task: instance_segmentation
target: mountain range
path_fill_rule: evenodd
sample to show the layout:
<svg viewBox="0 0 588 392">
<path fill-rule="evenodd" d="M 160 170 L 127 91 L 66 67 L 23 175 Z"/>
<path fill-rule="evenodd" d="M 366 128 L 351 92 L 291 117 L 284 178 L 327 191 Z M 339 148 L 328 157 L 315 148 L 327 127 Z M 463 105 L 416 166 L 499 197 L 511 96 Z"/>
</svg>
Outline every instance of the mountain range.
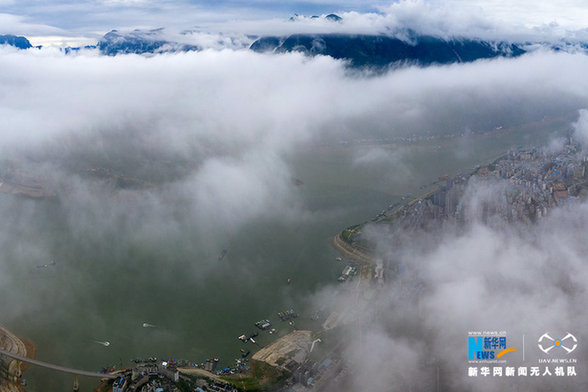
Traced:
<svg viewBox="0 0 588 392">
<path fill-rule="evenodd" d="M 302 34 L 296 34 L 285 37 L 270 36 L 258 39 L 251 45 L 249 49 L 259 52 L 283 53 L 296 51 L 311 55 L 324 55 L 346 60 L 354 67 L 363 67 L 367 66 L 382 67 L 404 63 L 415 63 L 420 65 L 441 64 L 460 62 L 469 62 L 481 59 L 492 58 L 500 56 L 518 56 L 526 52 L 518 45 L 501 42 L 489 42 L 467 39 L 454 39 L 448 40 L 431 36 L 416 36 L 408 42 L 394 37 L 382 35 L 359 35 L 325 34 L 312 35 Z"/>
<path fill-rule="evenodd" d="M 263 36 L 242 36 L 241 47 L 260 53 L 275 53 L 300 52 L 310 56 L 322 55 L 346 61 L 347 65 L 354 68 L 384 69 L 405 64 L 427 65 L 459 63 L 499 57 L 515 57 L 538 48 L 546 48 L 558 51 L 588 51 L 588 45 L 584 43 L 568 43 L 548 44 L 537 42 L 514 43 L 503 41 L 492 41 L 460 37 L 447 38 L 418 34 L 413 31 L 399 31 L 392 34 L 357 34 L 335 33 L 271 35 Z M 204 43 L 195 44 L 196 36 L 193 31 L 186 31 L 178 35 L 169 34 L 163 28 L 147 30 L 135 30 L 124 32 L 113 30 L 105 34 L 95 45 L 81 48 L 67 48 L 61 49 L 67 54 L 79 51 L 80 49 L 97 50 L 104 55 L 112 56 L 124 54 L 151 54 L 192 51 L 198 51 L 209 47 Z M 33 47 L 25 37 L 12 35 L 0 35 L 0 45 L 9 45 L 23 50 Z M 323 16 L 304 17 L 296 15 L 289 19 L 295 23 L 301 20 L 310 20 L 321 19 L 320 22 L 339 26 L 344 19 L 334 14 Z M 219 38 L 215 43 L 215 49 L 225 47 L 225 43 Z"/>
</svg>

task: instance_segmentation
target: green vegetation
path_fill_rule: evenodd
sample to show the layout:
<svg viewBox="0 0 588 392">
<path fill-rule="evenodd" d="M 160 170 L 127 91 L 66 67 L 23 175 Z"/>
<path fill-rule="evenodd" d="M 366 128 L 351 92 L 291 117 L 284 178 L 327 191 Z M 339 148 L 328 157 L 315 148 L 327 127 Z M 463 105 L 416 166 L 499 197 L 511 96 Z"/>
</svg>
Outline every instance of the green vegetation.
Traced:
<svg viewBox="0 0 588 392">
<path fill-rule="evenodd" d="M 234 385 L 242 391 L 252 392 L 257 391 L 261 392 L 274 390 L 281 385 L 290 375 L 290 373 L 286 371 L 259 361 L 251 361 L 251 372 L 247 375 L 241 375 L 222 377 L 223 380 Z"/>
<path fill-rule="evenodd" d="M 245 390 L 238 386 L 238 382 L 234 378 L 224 377 L 216 377 L 218 376 L 211 377 L 201 374 L 189 374 L 183 373 L 180 378 L 180 379 L 175 385 L 183 392 L 193 392 L 195 385 L 200 384 L 202 389 L 206 391 L 213 390 L 209 387 L 216 383 L 224 384 L 229 384 L 235 387 L 239 388 L 239 390 Z M 202 385 L 203 380 L 206 382 Z"/>
<path fill-rule="evenodd" d="M 185 392 L 192 392 L 194 389 L 194 384 L 191 382 L 181 378 L 175 383 L 175 385 L 180 391 Z M 192 380 L 192 377 L 188 377 L 191 378 Z"/>
<path fill-rule="evenodd" d="M 108 392 L 112 391 L 112 387 L 114 380 L 102 380 L 98 386 L 92 391 L 95 392 Z"/>
<path fill-rule="evenodd" d="M 360 233 L 363 225 L 359 224 L 347 228 L 341 233 L 342 239 L 347 242 L 350 242 L 351 237 Z"/>
<path fill-rule="evenodd" d="M 244 376 L 231 376 L 223 377 L 223 380 L 230 383 L 235 386 L 241 391 L 262 391 L 259 381 L 255 377 L 250 375 Z"/>
<path fill-rule="evenodd" d="M 285 363 L 287 358 L 286 357 L 282 357 L 277 360 L 276 361 L 277 364 L 281 366 L 282 365 Z"/>
</svg>

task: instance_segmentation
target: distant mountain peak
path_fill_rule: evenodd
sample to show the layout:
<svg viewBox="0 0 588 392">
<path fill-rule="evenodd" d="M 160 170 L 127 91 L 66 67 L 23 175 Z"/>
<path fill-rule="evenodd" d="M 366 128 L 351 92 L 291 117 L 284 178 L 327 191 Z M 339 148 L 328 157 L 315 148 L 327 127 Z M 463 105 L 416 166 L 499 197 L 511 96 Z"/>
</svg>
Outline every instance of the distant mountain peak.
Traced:
<svg viewBox="0 0 588 392">
<path fill-rule="evenodd" d="M 289 20 L 293 22 L 298 21 L 310 19 L 311 20 L 326 20 L 332 22 L 339 22 L 343 20 L 344 19 L 334 13 L 330 13 L 332 14 L 318 16 L 320 15 L 314 15 L 310 16 L 310 17 L 298 14 L 294 14 L 294 16 L 290 17 Z"/>
<path fill-rule="evenodd" d="M 28 39 L 22 36 L 8 35 L 0 35 L 0 45 L 7 45 L 19 48 L 20 49 L 27 49 L 32 47 L 32 46 L 28 40 Z"/>
<path fill-rule="evenodd" d="M 335 14 L 329 14 L 325 16 L 325 19 L 336 22 L 342 21 L 343 18 Z"/>
<path fill-rule="evenodd" d="M 97 46 L 101 53 L 106 55 L 131 54 L 159 53 L 198 50 L 197 46 L 167 40 L 164 36 L 164 28 L 158 28 L 156 29 L 146 30 L 136 29 L 125 33 L 114 29 L 104 35 L 99 41 Z"/>
</svg>

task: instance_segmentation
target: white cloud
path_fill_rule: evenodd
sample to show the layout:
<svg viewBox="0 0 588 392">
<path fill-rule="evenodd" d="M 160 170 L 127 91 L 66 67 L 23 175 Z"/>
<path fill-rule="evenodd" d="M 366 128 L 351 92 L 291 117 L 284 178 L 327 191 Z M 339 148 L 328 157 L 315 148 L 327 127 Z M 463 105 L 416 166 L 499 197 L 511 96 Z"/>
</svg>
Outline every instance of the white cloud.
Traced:
<svg viewBox="0 0 588 392">
<path fill-rule="evenodd" d="M 574 132 L 574 137 L 578 139 L 582 144 L 584 149 L 588 148 L 588 110 L 582 109 L 579 113 L 579 117 L 577 121 L 573 124 Z"/>
<path fill-rule="evenodd" d="M 271 2 L 228 2 L 220 5 L 188 2 L 155 2 L 144 0 L 107 0 L 98 2 L 65 3 L 60 1 L 44 3 L 41 7 L 38 3 L 23 2 L 18 8 L 5 5 L 5 12 L 20 15 L 11 17 L 28 20 L 30 24 L 3 23 L 5 32 L 24 34 L 38 34 L 40 26 L 53 25 L 74 35 L 91 36 L 108 31 L 113 28 L 148 28 L 167 27 L 171 32 L 192 29 L 196 26 L 206 33 L 280 35 L 299 33 L 395 34 L 401 29 L 411 29 L 420 33 L 447 36 L 461 36 L 500 40 L 533 41 L 537 40 L 556 41 L 561 39 L 576 40 L 586 40 L 588 36 L 588 7 L 583 1 L 567 0 L 556 4 L 548 0 L 515 2 L 494 0 L 416 0 L 360 2 L 343 2 L 319 3 L 324 11 L 318 13 L 323 15 L 334 12 L 343 17 L 342 22 L 333 22 L 320 18 L 300 17 L 294 22 L 287 21 L 291 14 L 284 14 L 276 10 Z M 379 12 L 365 11 L 376 8 Z"/>
<path fill-rule="evenodd" d="M 305 219 L 304 206 L 292 191 L 287 157 L 308 144 L 363 138 L 367 136 L 389 137 L 409 133 L 456 131 L 465 129 L 484 130 L 499 118 L 503 122 L 542 118 L 547 113 L 560 114 L 575 110 L 585 103 L 588 87 L 583 71 L 588 67 L 588 56 L 537 52 L 517 59 L 504 59 L 449 66 L 424 68 L 410 67 L 375 77 L 348 74 L 342 63 L 327 57 L 307 58 L 299 54 L 263 55 L 247 51 L 213 50 L 146 57 L 136 55 L 105 57 L 90 52 L 68 57 L 56 50 L 17 51 L 5 48 L 0 51 L 0 114 L 4 120 L 0 148 L 7 159 L 23 156 L 59 157 L 66 160 L 84 156 L 86 161 L 130 159 L 140 167 L 171 159 L 186 162 L 184 172 L 163 189 L 149 196 L 146 205 L 166 204 L 166 200 L 175 199 L 186 208 L 184 215 L 210 222 L 209 230 L 229 226 L 232 230 L 269 213 L 289 219 Z M 411 172 L 403 163 L 403 152 L 390 150 L 365 150 L 355 157 L 357 168 L 385 170 L 386 165 L 393 165 L 406 176 Z M 148 222 L 160 222 L 162 216 L 175 214 L 165 207 L 158 214 L 144 216 Z M 92 191 L 80 191 L 80 200 L 94 197 Z M 112 208 L 117 215 L 126 216 L 127 208 Z M 97 201 L 80 205 L 100 206 Z M 111 218 L 102 222 L 106 228 Z"/>
<path fill-rule="evenodd" d="M 10 34 L 23 35 L 30 34 L 55 35 L 63 32 L 63 30 L 59 28 L 39 23 L 29 22 L 26 17 L 4 13 L 0 13 L 0 34 Z"/>
<path fill-rule="evenodd" d="M 92 38 L 82 37 L 62 36 L 42 35 L 40 36 L 27 36 L 26 38 L 28 39 L 32 46 L 55 47 L 63 48 L 66 47 L 71 47 L 73 48 L 96 44 L 96 39 Z"/>
<path fill-rule="evenodd" d="M 382 225 L 369 231 L 380 249 L 379 256 L 401 267 L 388 269 L 387 285 L 372 294 L 371 301 L 358 304 L 350 297 L 341 298 L 341 304 L 356 310 L 357 321 L 352 322 L 347 333 L 343 335 L 346 343 L 344 358 L 348 368 L 355 369 L 342 377 L 358 389 L 363 385 L 375 386 L 371 390 L 383 392 L 390 383 L 417 391 L 452 390 L 502 391 L 507 384 L 527 391 L 565 389 L 582 389 L 588 381 L 585 376 L 563 379 L 544 377 L 540 380 L 515 379 L 508 381 L 493 379 L 484 380 L 467 376 L 467 366 L 481 367 L 467 362 L 467 335 L 469 331 L 506 331 L 509 346 L 517 347 L 517 354 L 508 358 L 507 366 L 534 366 L 540 353 L 535 342 L 546 330 L 555 335 L 571 332 L 581 339 L 586 339 L 585 326 L 588 320 L 583 310 L 588 299 L 585 286 L 588 281 L 585 256 L 586 246 L 581 234 L 585 230 L 588 205 L 584 202 L 553 210 L 552 215 L 536 224 L 511 223 L 495 221 L 490 226 L 477 221 L 467 226 L 457 228 L 448 223 L 440 231 L 407 233 L 399 246 L 398 233 Z M 484 189 L 476 189 L 479 184 L 470 184 L 470 194 L 487 198 L 490 185 L 484 184 Z M 579 369 L 584 370 L 588 351 L 584 348 L 575 353 Z M 523 333 L 526 337 L 526 348 L 522 346 Z M 466 204 L 479 201 L 473 196 Z M 524 348 L 526 361 L 521 361 Z M 492 191 L 500 192 L 500 185 Z"/>
<path fill-rule="evenodd" d="M 126 5 L 130 6 L 135 5 L 139 5 L 152 3 L 152 1 L 148 0 L 102 0 L 101 3 L 103 3 L 107 5 Z"/>
<path fill-rule="evenodd" d="M 108 233 L 129 232 L 142 244 L 155 242 L 162 233 L 178 233 L 186 222 L 194 224 L 194 233 L 208 239 L 239 230 L 250 222 L 270 216 L 290 222 L 314 218 L 291 186 L 289 158 L 302 148 L 372 135 L 391 137 L 403 134 L 492 130 L 498 123 L 540 122 L 546 115 L 564 116 L 584 106 L 588 95 L 588 55 L 539 52 L 514 59 L 500 59 L 425 68 L 407 67 L 376 76 L 366 76 L 346 70 L 343 63 L 327 57 L 308 58 L 299 54 L 263 55 L 244 50 L 212 50 L 145 57 L 136 55 L 105 57 L 90 52 L 68 57 L 54 49 L 27 51 L 0 48 L 0 117 L 4 119 L 0 135 L 1 156 L 35 168 L 38 175 L 58 190 L 72 234 L 77 235 Z M 394 285 L 378 294 L 374 308 L 367 308 L 375 318 L 361 339 L 349 340 L 346 357 L 355 371 L 351 384 L 356 390 L 370 380 L 375 390 L 388 387 L 391 382 L 427 389 L 431 384 L 416 372 L 430 353 L 446 361 L 441 374 L 457 390 L 467 389 L 460 360 L 455 360 L 455 346 L 443 342 L 462 340 L 470 325 L 470 317 L 483 305 L 486 312 L 474 320 L 480 328 L 493 328 L 500 320 L 513 328 L 551 328 L 567 327 L 580 331 L 585 324 L 586 276 L 585 260 L 586 205 L 577 213 L 556 215 L 529 233 L 476 225 L 461 233 L 446 232 L 441 241 L 428 243 L 425 236 L 404 252 L 393 249 L 406 271 L 404 286 Z M 135 169 L 165 166 L 180 172 L 150 189 L 116 191 L 83 176 L 84 165 L 118 165 L 123 160 Z M 404 155 L 378 149 L 362 151 L 354 159 L 358 167 L 375 167 L 402 162 Z M 37 259 L 44 253 L 21 246 L 16 250 Z M 583 111 L 575 128 L 582 133 L 587 113 Z M 414 330 L 428 332 L 430 341 L 412 334 Z M 413 301 L 399 301 L 404 288 Z M 34 219 L 25 214 L 17 219 Z M 394 362 L 400 356 L 407 362 Z"/>
</svg>

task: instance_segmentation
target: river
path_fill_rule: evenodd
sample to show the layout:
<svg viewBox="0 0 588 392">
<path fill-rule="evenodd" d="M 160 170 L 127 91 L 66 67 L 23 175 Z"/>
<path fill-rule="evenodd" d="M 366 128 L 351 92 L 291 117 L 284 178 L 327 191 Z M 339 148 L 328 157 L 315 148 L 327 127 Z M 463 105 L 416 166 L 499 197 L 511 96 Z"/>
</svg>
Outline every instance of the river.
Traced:
<svg viewBox="0 0 588 392">
<path fill-rule="evenodd" d="M 397 146 L 353 143 L 307 148 L 290 155 L 287 160 L 294 176 L 303 182 L 291 189 L 307 218 L 289 221 L 270 215 L 250 220 L 237 231 L 218 235 L 211 244 L 209 239 L 195 236 L 197 222 L 181 220 L 180 229 L 161 232 L 156 241 L 138 240 L 132 231 L 113 231 L 94 236 L 91 227 L 82 232 L 72 232 L 67 220 L 73 209 L 80 209 L 81 215 L 88 206 L 66 204 L 61 200 L 34 200 L 0 194 L 0 211 L 3 221 L 0 266 L 0 288 L 2 323 L 16 334 L 30 339 L 37 345 L 37 359 L 60 365 L 96 371 L 109 364 L 130 366 L 130 359 L 151 357 L 185 359 L 199 362 L 207 358 L 219 357 L 224 364 L 231 364 L 243 345 L 236 337 L 255 331 L 254 321 L 269 318 L 279 332 L 274 336 L 264 334 L 259 344 L 265 344 L 292 329 L 275 317 L 278 311 L 293 308 L 302 316 L 295 322 L 304 325 L 315 311 L 322 310 L 311 300 L 314 294 L 325 287 L 337 285 L 336 279 L 344 265 L 334 259 L 338 256 L 331 245 L 331 237 L 346 227 L 369 219 L 407 192 L 418 192 L 419 185 L 430 183 L 443 174 L 454 174 L 493 157 L 514 145 L 544 142 L 552 132 L 565 129 L 566 121 L 544 127 L 531 138 L 526 128 L 489 135 Z M 29 392 L 61 391 L 70 389 L 74 377 L 32 367 L 25 374 Z M 97 385 L 94 379 L 80 379 L 81 391 L 88 391 Z M 228 250 L 222 260 L 218 257 L 223 249 Z M 53 260 L 55 265 L 39 267 Z"/>
</svg>

